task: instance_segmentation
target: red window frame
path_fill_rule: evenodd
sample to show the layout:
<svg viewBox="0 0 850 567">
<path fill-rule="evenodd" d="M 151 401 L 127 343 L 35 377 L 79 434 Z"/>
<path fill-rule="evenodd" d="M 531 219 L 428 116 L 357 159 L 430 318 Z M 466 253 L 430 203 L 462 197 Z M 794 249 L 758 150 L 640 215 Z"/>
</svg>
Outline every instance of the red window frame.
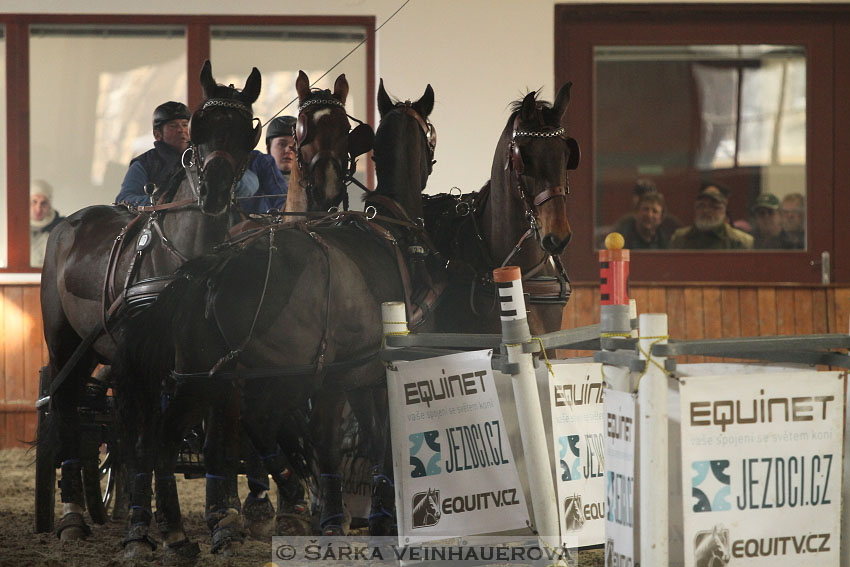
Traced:
<svg viewBox="0 0 850 567">
<path fill-rule="evenodd" d="M 598 280 L 598 264 L 593 236 L 596 206 L 594 171 L 594 100 L 593 47 L 599 45 L 645 45 L 758 43 L 804 45 L 807 55 L 807 215 L 808 249 L 804 251 L 738 252 L 682 251 L 654 252 L 632 251 L 631 280 L 643 282 L 782 282 L 821 283 L 821 252 L 830 252 L 832 282 L 850 283 L 850 254 L 839 253 L 850 234 L 850 190 L 850 172 L 838 165 L 850 163 L 850 108 L 839 102 L 850 99 L 850 80 L 842 70 L 850 67 L 850 10 L 847 6 L 825 5 L 732 4 L 670 5 L 607 4 L 603 5 L 556 5 L 555 10 L 555 83 L 574 82 L 568 117 L 569 134 L 580 142 L 583 153 L 580 168 L 571 174 L 571 192 L 568 205 L 575 236 L 566 253 L 570 276 L 577 281 Z"/>
<path fill-rule="evenodd" d="M 376 21 L 374 16 L 251 16 L 219 15 L 215 16 L 171 15 L 167 16 L 90 14 L 82 15 L 18 14 L 0 14 L 0 25 L 4 26 L 6 47 L 7 153 L 7 198 L 0 210 L 0 214 L 7 214 L 8 267 L 0 267 L 0 273 L 38 273 L 42 269 L 30 267 L 29 225 L 30 143 L 29 114 L 29 28 L 30 24 L 157 25 L 185 25 L 187 46 L 187 76 L 196 77 L 205 60 L 210 57 L 211 27 L 219 25 L 255 27 L 288 25 L 319 26 L 362 26 L 367 39 L 363 47 L 366 51 L 366 100 L 374 100 L 376 95 L 375 60 L 375 29 Z M 188 84 L 187 102 L 192 109 L 203 100 L 199 82 L 190 80 Z M 368 104 L 366 122 L 375 124 L 374 104 Z M 367 179 L 372 179 L 374 173 L 372 161 L 366 159 Z"/>
</svg>

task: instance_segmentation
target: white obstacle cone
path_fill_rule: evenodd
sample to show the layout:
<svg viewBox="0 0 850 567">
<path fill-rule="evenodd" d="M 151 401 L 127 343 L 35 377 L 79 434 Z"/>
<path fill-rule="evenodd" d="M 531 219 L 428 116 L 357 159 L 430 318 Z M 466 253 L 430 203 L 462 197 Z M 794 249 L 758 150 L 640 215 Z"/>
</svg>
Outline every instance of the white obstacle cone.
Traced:
<svg viewBox="0 0 850 567">
<path fill-rule="evenodd" d="M 668 469 L 668 435 L 667 376 L 663 368 L 665 358 L 651 356 L 652 344 L 667 344 L 667 314 L 641 314 L 639 318 L 640 358 L 647 361 L 647 368 L 640 380 L 638 388 L 640 436 L 639 441 L 641 455 L 639 468 L 640 490 L 639 508 L 640 520 L 640 553 L 641 565 L 656 567 L 665 567 L 669 564 L 668 507 L 669 492 Z"/>
<path fill-rule="evenodd" d="M 522 288 L 520 268 L 510 266 L 494 270 L 493 277 L 498 289 L 501 313 L 502 337 L 507 353 L 508 362 L 518 366 L 517 374 L 512 374 L 513 388 L 534 515 L 533 522 L 543 542 L 554 548 L 560 545 L 560 538 L 557 505 L 552 476 L 552 471 L 537 386 L 532 354 L 524 352 L 523 345 L 531 340 Z"/>
</svg>

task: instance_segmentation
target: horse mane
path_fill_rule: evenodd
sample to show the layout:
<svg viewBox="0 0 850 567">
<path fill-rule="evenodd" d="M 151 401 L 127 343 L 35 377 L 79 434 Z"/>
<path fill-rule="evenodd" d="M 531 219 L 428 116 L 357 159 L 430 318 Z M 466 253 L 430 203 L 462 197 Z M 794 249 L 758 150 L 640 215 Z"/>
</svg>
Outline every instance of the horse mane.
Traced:
<svg viewBox="0 0 850 567">
<path fill-rule="evenodd" d="M 332 99 L 336 100 L 336 99 L 330 89 L 323 89 L 315 87 L 311 89 L 310 93 L 305 100 L 311 100 L 318 99 L 323 100 Z"/>
<path fill-rule="evenodd" d="M 517 113 L 522 107 L 524 101 L 528 94 L 533 94 L 536 103 L 543 106 L 543 108 L 551 108 L 552 104 L 547 101 L 539 100 L 540 93 L 539 89 L 534 91 L 530 91 L 521 97 L 509 103 L 508 107 L 512 115 Z"/>
<path fill-rule="evenodd" d="M 553 105 L 551 102 L 539 99 L 540 93 L 539 89 L 528 93 L 523 97 L 509 103 L 510 115 L 506 124 L 506 128 L 512 128 L 514 120 L 521 110 L 526 97 L 532 94 L 536 106 L 540 111 L 546 123 L 557 123 L 559 117 L 553 116 Z M 539 125 L 544 127 L 544 124 Z"/>
</svg>

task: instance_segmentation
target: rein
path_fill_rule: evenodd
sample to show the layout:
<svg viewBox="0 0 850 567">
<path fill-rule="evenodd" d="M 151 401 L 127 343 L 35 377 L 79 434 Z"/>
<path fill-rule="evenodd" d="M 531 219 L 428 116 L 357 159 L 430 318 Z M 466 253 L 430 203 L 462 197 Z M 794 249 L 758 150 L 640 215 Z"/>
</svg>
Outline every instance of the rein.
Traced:
<svg viewBox="0 0 850 567">
<path fill-rule="evenodd" d="M 177 249 L 165 233 L 160 222 L 160 212 L 174 212 L 185 209 L 196 208 L 207 214 L 202 208 L 200 190 L 205 182 L 204 168 L 214 159 L 225 159 L 234 171 L 234 177 L 229 189 L 230 203 L 234 202 L 235 187 L 247 167 L 248 161 L 247 155 L 239 165 L 230 152 L 219 150 L 211 151 L 203 160 L 202 164 L 196 163 L 195 156 L 201 154 L 193 142 L 181 155 L 181 164 L 185 172 L 187 181 L 194 197 L 166 203 L 157 203 L 138 207 L 126 204 L 130 210 L 138 215 L 123 228 L 115 239 L 110 252 L 104 284 L 101 323 L 106 333 L 112 336 L 107 322 L 127 301 L 128 295 L 133 287 L 145 283 L 146 279 L 131 285 L 131 283 L 137 272 L 140 259 L 153 240 L 151 235 L 155 231 L 162 246 L 182 264 L 188 261 L 187 257 Z M 129 265 L 120 293 L 113 293 L 119 260 L 126 247 L 127 240 L 143 219 L 143 214 L 147 216 L 136 244 L 136 250 Z M 209 108 L 228 108 L 235 109 L 248 117 L 252 115 L 249 107 L 237 100 L 225 99 L 208 99 L 195 116 L 199 116 Z M 157 278 L 156 286 L 160 291 L 168 283 L 164 278 Z M 217 216 L 229 213 L 229 205 L 222 210 L 210 216 Z M 187 164 L 186 158 L 187 154 L 191 155 Z"/>
<path fill-rule="evenodd" d="M 311 229 L 339 225 L 347 218 L 388 244 L 397 260 L 412 329 L 423 322 L 446 287 L 442 282 L 434 282 L 427 278 L 427 288 L 419 293 L 420 301 L 414 301 L 409 267 L 396 237 L 380 223 L 392 224 L 416 233 L 430 250 L 434 249 L 424 231 L 422 224 L 414 221 L 399 203 L 383 195 L 371 195 L 367 199 L 388 210 L 399 218 L 377 214 L 375 206 L 368 206 L 369 211 L 344 211 L 332 213 L 322 213 L 321 217 L 314 220 L 286 225 L 275 224 L 242 233 L 238 240 L 223 244 L 220 248 L 231 246 L 247 247 L 251 243 L 267 234 L 269 239 L 268 257 L 265 278 L 260 298 L 257 304 L 248 333 L 239 343 L 217 361 L 208 371 L 185 373 L 172 371 L 171 376 L 178 383 L 193 379 L 220 378 L 261 378 L 310 374 L 317 374 L 325 370 L 338 370 L 356 367 L 378 358 L 377 351 L 351 361 L 325 363 L 325 353 L 328 342 L 331 293 L 330 285 L 327 290 L 324 331 L 313 364 L 291 365 L 284 368 L 244 369 L 238 372 L 221 370 L 224 366 L 240 356 L 253 338 L 255 327 L 263 306 L 268 288 L 273 254 L 277 249 L 274 243 L 274 234 L 279 230 L 296 228 L 311 238 L 322 250 L 327 262 L 329 273 L 331 269 L 329 247 L 320 234 Z M 425 256 L 425 248 L 421 246 L 412 246 L 407 250 L 410 255 Z M 213 315 L 222 337 L 226 337 L 213 310 Z"/>
</svg>

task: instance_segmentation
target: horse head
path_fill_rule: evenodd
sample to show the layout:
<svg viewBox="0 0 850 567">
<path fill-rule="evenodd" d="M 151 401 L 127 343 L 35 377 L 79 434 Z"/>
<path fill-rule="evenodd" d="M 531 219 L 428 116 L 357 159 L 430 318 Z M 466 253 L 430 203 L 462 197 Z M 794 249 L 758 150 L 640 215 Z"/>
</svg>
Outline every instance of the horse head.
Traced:
<svg viewBox="0 0 850 567">
<path fill-rule="evenodd" d="M 370 151 L 373 135 L 369 126 L 363 124 L 352 130 L 345 107 L 349 86 L 344 73 L 336 79 L 333 90 L 311 89 L 309 79 L 302 70 L 296 81 L 299 104 L 295 136 L 297 160 L 300 182 L 305 187 L 307 194 L 307 208 L 312 211 L 325 210 L 337 206 L 342 202 L 347 205 L 346 175 L 353 172 L 354 157 Z"/>
<path fill-rule="evenodd" d="M 385 195 L 397 201 L 412 218 L 423 217 L 421 193 L 425 188 L 433 166 L 436 143 L 436 129 L 427 119 L 434 107 L 434 91 L 428 84 L 424 93 L 416 102 L 392 100 L 380 80 L 377 99 L 381 120 L 374 139 L 374 159 L 378 183 L 375 193 Z"/>
<path fill-rule="evenodd" d="M 571 83 L 566 83 L 559 91 L 553 105 L 537 100 L 537 92 L 531 92 L 514 105 L 514 111 L 503 133 L 499 149 L 502 154 L 494 160 L 493 179 L 497 179 L 497 161 L 501 169 L 498 173 L 505 178 L 508 188 L 523 204 L 522 211 L 525 221 L 536 234 L 542 248 L 548 254 L 557 255 L 563 252 L 572 235 L 567 213 L 566 201 L 569 190 L 567 171 L 578 166 L 579 150 L 575 140 L 565 135 L 563 122 L 569 104 Z"/>
<path fill-rule="evenodd" d="M 232 85 L 226 86 L 216 83 L 212 75 L 210 62 L 206 61 L 200 75 L 204 98 L 202 105 L 193 115 L 190 121 L 190 132 L 192 156 L 191 160 L 197 171 L 197 186 L 193 187 L 199 207 L 205 214 L 220 215 L 227 211 L 232 199 L 235 186 L 247 167 L 251 150 L 257 145 L 262 129 L 261 124 L 254 125 L 252 106 L 260 94 L 261 78 L 258 68 L 253 68 L 242 89 L 237 89 Z"/>
</svg>

